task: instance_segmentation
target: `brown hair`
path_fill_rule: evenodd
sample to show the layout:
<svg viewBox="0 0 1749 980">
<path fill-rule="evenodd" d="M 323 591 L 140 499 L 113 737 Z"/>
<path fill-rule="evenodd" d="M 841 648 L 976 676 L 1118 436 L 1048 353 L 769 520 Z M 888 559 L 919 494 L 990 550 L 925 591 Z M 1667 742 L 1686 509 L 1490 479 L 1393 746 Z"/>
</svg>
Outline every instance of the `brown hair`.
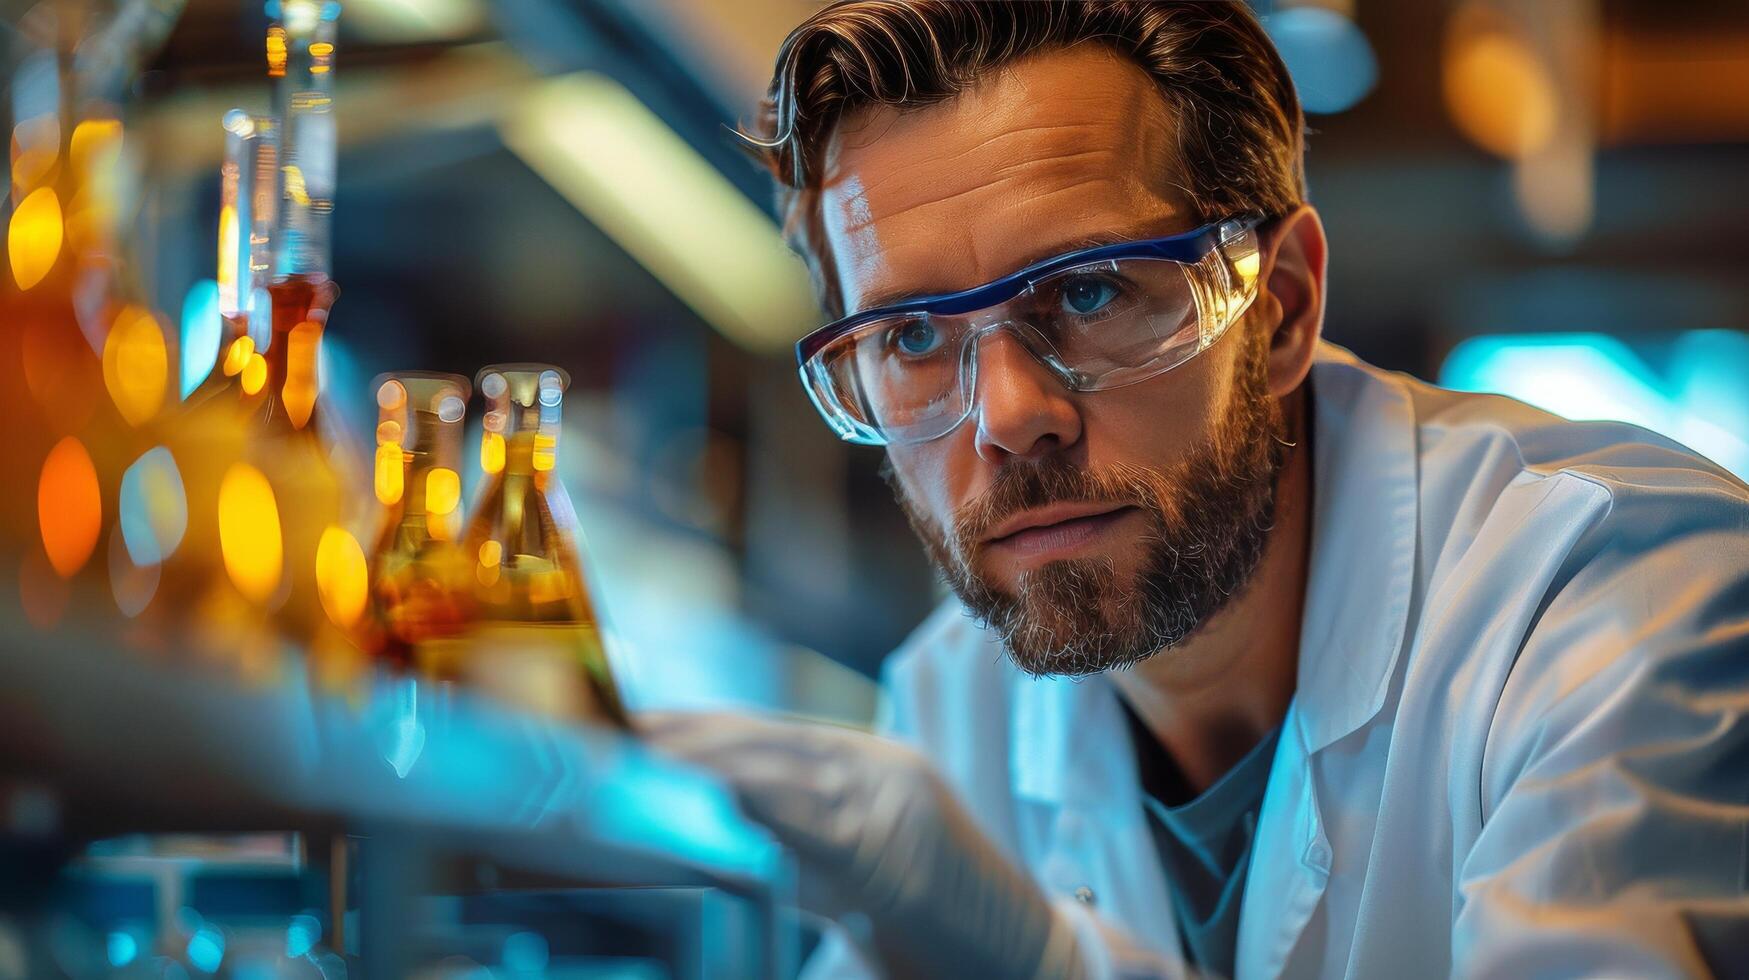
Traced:
<svg viewBox="0 0 1749 980">
<path fill-rule="evenodd" d="M 1033 53 L 1089 41 L 1101 43 L 1141 65 L 1155 80 L 1177 125 L 1177 161 L 1189 203 L 1203 221 L 1244 213 L 1284 214 L 1304 200 L 1303 120 L 1290 75 L 1255 16 L 1238 0 L 840 0 L 815 13 L 785 38 L 755 132 L 740 135 L 778 181 L 778 207 L 788 241 L 807 260 L 821 303 L 833 317 L 845 312 L 824 240 L 819 211 L 819 156 L 839 119 L 866 106 L 922 107 L 951 98 L 990 70 Z"/>
</svg>

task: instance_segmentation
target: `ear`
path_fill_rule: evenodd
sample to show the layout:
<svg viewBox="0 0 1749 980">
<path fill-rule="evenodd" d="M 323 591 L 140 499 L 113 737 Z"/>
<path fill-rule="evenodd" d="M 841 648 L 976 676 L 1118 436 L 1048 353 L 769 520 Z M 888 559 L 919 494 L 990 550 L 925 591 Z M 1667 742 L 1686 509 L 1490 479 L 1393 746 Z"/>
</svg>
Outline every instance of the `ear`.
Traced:
<svg viewBox="0 0 1749 980">
<path fill-rule="evenodd" d="M 1298 389 L 1308 375 L 1321 334 L 1324 312 L 1327 245 L 1319 214 L 1309 205 L 1302 205 L 1266 227 L 1262 247 L 1266 261 L 1260 275 L 1264 285 L 1260 300 L 1271 314 L 1266 323 L 1271 331 L 1268 360 L 1269 390 L 1274 397 L 1284 398 Z"/>
</svg>

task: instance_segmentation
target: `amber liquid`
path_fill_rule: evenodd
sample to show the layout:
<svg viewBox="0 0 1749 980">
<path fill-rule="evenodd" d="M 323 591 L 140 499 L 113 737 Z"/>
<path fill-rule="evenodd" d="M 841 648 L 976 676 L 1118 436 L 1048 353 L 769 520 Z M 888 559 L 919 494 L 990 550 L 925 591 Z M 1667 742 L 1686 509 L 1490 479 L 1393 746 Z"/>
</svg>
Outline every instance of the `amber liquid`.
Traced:
<svg viewBox="0 0 1749 980">
<path fill-rule="evenodd" d="M 267 383 L 258 395 L 263 421 L 273 430 L 307 432 L 312 438 L 324 435 L 320 413 L 315 412 L 315 376 L 321 337 L 338 290 L 331 280 L 321 277 L 296 276 L 279 279 L 268 287 L 272 310 L 272 340 L 264 354 L 267 364 Z"/>
<path fill-rule="evenodd" d="M 421 643 L 453 637 L 462 633 L 473 618 L 471 567 L 457 546 L 447 542 L 429 542 L 419 547 L 407 547 L 404 542 L 395 542 L 387 553 L 380 555 L 372 570 L 372 600 L 378 612 L 378 656 L 403 665 L 415 662 L 415 651 Z"/>
<path fill-rule="evenodd" d="M 554 514 L 553 497 L 564 493 L 553 471 L 533 468 L 535 432 L 522 430 L 509 435 L 503 472 L 489 476 L 462 548 L 474 562 L 479 620 L 470 631 L 466 647 L 453 654 L 467 659 L 452 668 L 470 683 L 531 710 L 628 729 L 632 726 L 610 670 L 599 622 L 590 598 L 568 515 Z"/>
<path fill-rule="evenodd" d="M 267 363 L 267 381 L 249 403 L 254 432 L 246 458 L 265 475 L 274 493 L 281 526 L 284 562 L 280 592 L 284 599 L 274 615 L 281 633 L 309 649 L 333 645 L 336 630 L 321 606 L 316 576 L 315 553 L 324 530 L 342 523 L 345 483 L 335 465 L 320 413 L 315 410 L 314 376 L 321 334 L 337 290 L 327 279 L 293 277 L 271 284 L 273 337 L 264 356 Z M 308 392 L 299 392 L 301 383 L 308 383 Z"/>
<path fill-rule="evenodd" d="M 418 645 L 459 635 L 474 618 L 473 569 L 457 540 L 460 530 L 460 508 L 432 519 L 428 511 L 427 489 L 429 474 L 439 468 L 460 472 L 460 421 L 441 422 L 431 403 L 447 395 L 464 396 L 465 388 L 444 381 L 404 376 L 400 380 L 410 404 L 406 411 L 414 444 L 403 453 L 403 487 L 399 500 L 386 508 L 384 526 L 373 550 L 371 588 L 373 614 L 379 629 L 375 653 L 402 665 L 415 663 Z"/>
</svg>

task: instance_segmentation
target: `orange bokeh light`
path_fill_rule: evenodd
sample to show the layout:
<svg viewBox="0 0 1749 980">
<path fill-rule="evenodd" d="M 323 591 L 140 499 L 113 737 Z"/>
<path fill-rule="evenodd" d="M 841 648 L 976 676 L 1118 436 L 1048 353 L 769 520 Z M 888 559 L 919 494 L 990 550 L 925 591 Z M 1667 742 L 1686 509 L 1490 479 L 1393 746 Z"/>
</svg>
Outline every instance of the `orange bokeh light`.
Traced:
<svg viewBox="0 0 1749 980">
<path fill-rule="evenodd" d="M 11 217 L 8 232 L 8 251 L 13 276 L 20 290 L 28 290 L 43 280 L 53 266 L 63 244 L 63 225 L 61 203 L 52 188 L 41 187 L 27 195 L 17 206 Z"/>
<path fill-rule="evenodd" d="M 83 174 L 94 175 L 103 173 L 115 163 L 122 147 L 123 125 L 119 119 L 94 118 L 81 121 L 75 128 L 70 138 L 69 151 L 70 160 L 76 170 Z"/>
<path fill-rule="evenodd" d="M 364 612 L 368 591 L 368 566 L 361 546 L 351 533 L 337 526 L 329 526 L 320 537 L 316 553 L 316 576 L 320 601 L 330 620 L 343 629 L 350 628 Z"/>
<path fill-rule="evenodd" d="M 1559 96 L 1550 69 L 1529 41 L 1524 28 L 1485 5 L 1471 3 L 1460 7 L 1453 15 L 1447 30 L 1442 82 L 1446 106 L 1457 127 L 1476 144 L 1505 159 L 1522 159 L 1542 149 L 1554 138 L 1560 115 Z"/>
<path fill-rule="evenodd" d="M 482 438 L 480 460 L 482 471 L 488 474 L 496 474 L 504 469 L 506 457 L 506 445 L 504 437 L 498 433 L 488 431 L 484 433 Z"/>
<path fill-rule="evenodd" d="M 404 490 L 404 450 L 399 442 L 388 441 L 380 444 L 376 450 L 374 476 L 374 491 L 379 501 L 386 505 L 393 505 L 401 500 Z"/>
<path fill-rule="evenodd" d="M 258 394 L 265 384 L 267 376 L 267 367 L 264 357 L 258 353 L 251 353 L 245 361 L 241 374 L 241 383 L 244 392 L 249 395 Z"/>
<path fill-rule="evenodd" d="M 240 336 L 235 339 L 227 349 L 222 364 L 222 371 L 227 376 L 236 376 L 243 372 L 255 352 L 252 338 L 245 336 Z"/>
<path fill-rule="evenodd" d="M 105 341 L 102 360 L 104 382 L 118 410 L 129 423 L 138 426 L 151 419 L 162 405 L 168 382 L 169 361 L 164 333 L 157 319 L 146 309 L 129 305 L 118 314 Z"/>
<path fill-rule="evenodd" d="M 44 462 L 39 480 L 38 517 L 45 553 L 56 574 L 69 579 L 82 568 L 94 550 L 102 523 L 101 489 L 92 459 L 83 444 L 75 437 L 67 436 L 53 447 Z"/>
<path fill-rule="evenodd" d="M 235 463 L 225 474 L 221 482 L 218 500 L 219 535 L 223 561 L 233 583 L 244 596 L 256 603 L 267 603 L 277 591 L 282 575 L 283 545 L 279 515 L 273 489 L 261 471 L 245 463 Z"/>
</svg>

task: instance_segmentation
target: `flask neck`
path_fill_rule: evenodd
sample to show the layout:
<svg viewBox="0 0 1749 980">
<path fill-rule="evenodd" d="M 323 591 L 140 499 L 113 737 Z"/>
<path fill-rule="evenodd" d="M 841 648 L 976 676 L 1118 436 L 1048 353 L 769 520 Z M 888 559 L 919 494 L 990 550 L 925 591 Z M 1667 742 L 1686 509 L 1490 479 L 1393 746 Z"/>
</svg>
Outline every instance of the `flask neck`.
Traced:
<svg viewBox="0 0 1749 980">
<path fill-rule="evenodd" d="M 387 525 L 395 529 L 385 547 L 421 549 L 428 539 L 453 540 L 459 535 L 462 516 L 460 478 L 461 433 L 468 390 L 465 379 L 455 376 L 411 372 L 387 376 L 378 383 L 378 498 L 389 508 Z"/>
<path fill-rule="evenodd" d="M 563 382 L 557 372 L 547 369 L 498 369 L 482 387 L 488 399 L 488 409 L 483 422 L 482 461 L 502 459 L 502 469 L 506 475 L 530 476 L 544 484 L 547 474 L 555 469 L 562 412 Z"/>
<path fill-rule="evenodd" d="M 307 0 L 284 0 L 284 21 L 270 29 L 268 41 L 269 76 L 273 77 L 279 138 L 279 212 L 274 244 L 277 275 L 326 277 L 330 271 L 330 228 L 336 168 L 337 135 L 332 93 L 336 23 Z"/>
<path fill-rule="evenodd" d="M 280 279 L 268 288 L 271 307 L 272 339 L 266 352 L 266 378 L 263 394 L 267 397 L 265 419 L 271 428 L 314 433 L 317 429 L 315 408 L 320 389 L 320 363 L 321 341 L 331 306 L 338 293 L 337 287 L 324 277 L 291 277 Z"/>
</svg>

